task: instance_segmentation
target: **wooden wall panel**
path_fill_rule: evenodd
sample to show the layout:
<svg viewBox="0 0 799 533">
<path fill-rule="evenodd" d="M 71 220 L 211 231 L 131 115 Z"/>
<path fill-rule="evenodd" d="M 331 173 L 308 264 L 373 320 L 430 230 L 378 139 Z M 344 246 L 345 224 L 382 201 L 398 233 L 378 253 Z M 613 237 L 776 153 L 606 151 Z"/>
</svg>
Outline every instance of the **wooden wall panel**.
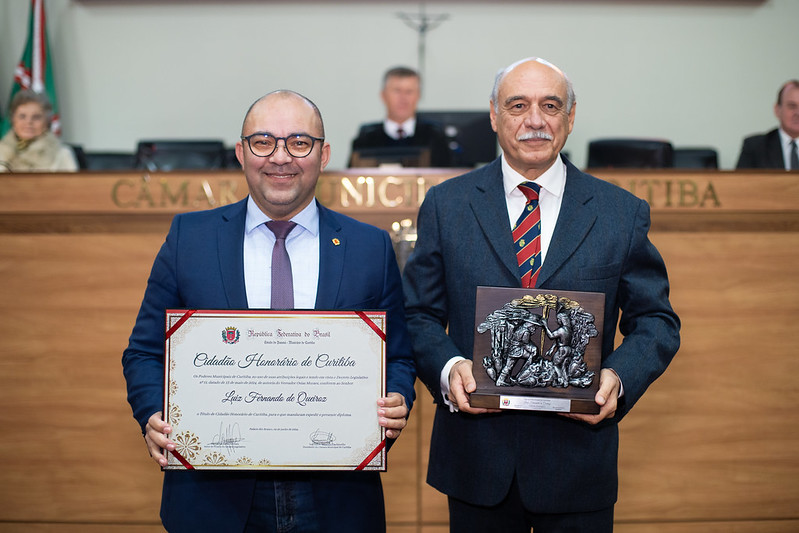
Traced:
<svg viewBox="0 0 799 533">
<path fill-rule="evenodd" d="M 644 521 L 659 517 L 677 521 L 706 520 L 754 520 L 772 517 L 797 518 L 799 498 L 799 464 L 796 455 L 799 431 L 795 406 L 799 403 L 799 391 L 794 378 L 796 350 L 793 319 L 799 312 L 799 281 L 796 266 L 799 262 L 799 233 L 695 233 L 659 233 L 653 239 L 667 260 L 672 286 L 672 303 L 683 321 L 681 348 L 670 367 L 621 424 L 620 499 L 616 514 L 618 521 Z"/>
<path fill-rule="evenodd" d="M 720 174 L 658 174 L 647 183 L 674 183 L 653 196 L 633 175 L 619 173 L 608 177 L 648 198 L 653 206 L 653 239 L 667 262 L 672 284 L 672 301 L 683 322 L 681 350 L 664 376 L 648 392 L 621 425 L 620 500 L 616 509 L 617 531 L 680 533 L 756 530 L 773 533 L 799 530 L 799 440 L 794 337 L 799 291 L 799 181 L 784 174 L 766 173 L 752 188 L 752 175 Z M 126 401 L 120 360 L 143 293 L 149 270 L 174 212 L 210 207 L 194 201 L 176 205 L 156 201 L 132 207 L 132 199 L 148 199 L 141 191 L 125 190 L 124 207 L 108 200 L 109 188 L 123 179 L 135 184 L 140 176 L 42 177 L 5 177 L 0 192 L 0 428 L 0 531 L 106 531 L 125 533 L 159 531 L 161 473 L 148 456 Z M 425 388 L 417 384 L 417 400 L 409 426 L 389 455 L 389 471 L 384 477 L 390 533 L 441 533 L 447 529 L 446 498 L 424 483 L 434 407 Z M 342 210 L 388 229 L 391 222 L 413 214 L 419 191 L 412 203 L 395 208 L 368 204 L 368 194 Z M 191 198 L 230 196 L 239 175 L 163 176 L 149 183 L 207 181 L 209 188 L 191 185 Z M 710 185 L 718 202 L 699 207 L 691 190 L 707 191 Z M 690 179 L 700 184 L 681 196 L 676 191 Z M 341 190 L 330 190 L 328 197 L 340 202 Z M 67 190 L 61 195 L 41 196 L 47 190 Z"/>
<path fill-rule="evenodd" d="M 70 234 L 0 234 L 0 275 L 3 279 L 2 332 L 0 363 L 0 427 L 16 429 L 0 438 L 0 472 L 3 480 L 0 499 L 0 518 L 6 520 L 143 522 L 157 520 L 160 473 L 147 455 L 140 434 L 125 398 L 125 387 L 121 371 L 121 352 L 126 344 L 152 261 L 163 236 L 151 235 Z"/>
</svg>

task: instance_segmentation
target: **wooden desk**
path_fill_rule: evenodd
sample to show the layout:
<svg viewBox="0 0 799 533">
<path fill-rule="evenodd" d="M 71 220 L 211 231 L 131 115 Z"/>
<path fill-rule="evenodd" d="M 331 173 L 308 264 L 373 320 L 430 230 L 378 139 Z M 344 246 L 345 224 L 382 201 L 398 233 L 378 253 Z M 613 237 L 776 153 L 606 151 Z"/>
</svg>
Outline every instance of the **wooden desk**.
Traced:
<svg viewBox="0 0 799 533">
<path fill-rule="evenodd" d="M 0 272 L 3 284 L 0 306 L 0 428 L 0 531 L 158 532 L 161 473 L 148 457 L 125 398 L 120 359 L 137 312 L 152 263 L 174 213 L 212 207 L 244 198 L 247 183 L 239 172 L 146 174 L 128 173 L 0 176 Z M 620 491 L 616 514 L 618 532 L 799 531 L 799 428 L 794 317 L 799 314 L 799 176 L 777 171 L 757 173 L 664 171 L 607 171 L 597 173 L 648 200 L 652 208 L 652 238 L 666 260 L 671 280 L 673 305 L 683 321 L 682 346 L 672 365 L 621 424 Z M 433 411 L 428 393 L 420 387 L 410 425 L 390 454 L 389 473 L 384 476 L 390 533 L 444 533 L 447 519 L 445 498 L 423 483 Z M 427 188 L 460 172 L 411 169 L 395 172 L 362 169 L 324 173 L 317 194 L 326 205 L 387 229 L 397 220 L 413 218 Z"/>
</svg>

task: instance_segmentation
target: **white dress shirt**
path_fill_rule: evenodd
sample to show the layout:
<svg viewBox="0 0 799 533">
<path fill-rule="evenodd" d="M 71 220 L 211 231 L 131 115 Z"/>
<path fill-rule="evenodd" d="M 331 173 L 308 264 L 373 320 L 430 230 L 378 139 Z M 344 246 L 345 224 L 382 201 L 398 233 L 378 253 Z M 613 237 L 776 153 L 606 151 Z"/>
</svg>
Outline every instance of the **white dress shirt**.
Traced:
<svg viewBox="0 0 799 533">
<path fill-rule="evenodd" d="M 319 213 L 315 198 L 306 208 L 291 219 L 297 224 L 286 238 L 286 247 L 291 263 L 295 309 L 313 309 L 315 305 L 319 274 Z M 271 265 L 272 251 L 276 240 L 274 234 L 264 224 L 272 219 L 262 212 L 251 197 L 248 197 L 244 241 L 244 274 L 248 308 L 267 309 L 271 307 Z"/>
<path fill-rule="evenodd" d="M 791 143 L 795 141 L 797 143 L 798 147 L 797 149 L 799 150 L 799 139 L 794 139 L 789 135 L 781 128 L 778 129 L 780 140 L 780 145 L 782 149 L 783 160 L 784 168 L 787 170 L 797 170 L 795 169 L 791 169 L 790 165 Z"/>
<path fill-rule="evenodd" d="M 553 165 L 534 181 L 540 186 L 539 197 L 539 207 L 541 219 L 541 245 L 542 267 L 546 257 L 547 251 L 553 235 L 560 209 L 566 180 L 566 168 L 559 155 Z M 518 186 L 528 180 L 509 166 L 503 155 L 502 162 L 503 183 L 509 219 L 510 227 L 513 228 L 526 205 L 527 199 Z"/>
<path fill-rule="evenodd" d="M 400 137 L 398 132 L 401 127 L 402 129 L 404 137 L 412 137 L 415 132 L 416 117 L 414 116 L 401 123 L 399 123 L 389 119 L 385 119 L 383 123 L 384 132 L 393 139 L 398 140 Z"/>
</svg>

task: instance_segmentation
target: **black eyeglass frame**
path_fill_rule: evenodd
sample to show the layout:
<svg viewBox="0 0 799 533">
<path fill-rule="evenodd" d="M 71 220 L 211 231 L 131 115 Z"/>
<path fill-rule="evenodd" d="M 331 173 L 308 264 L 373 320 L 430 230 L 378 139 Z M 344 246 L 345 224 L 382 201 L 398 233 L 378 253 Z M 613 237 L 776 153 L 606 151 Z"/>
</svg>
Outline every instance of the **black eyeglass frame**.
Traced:
<svg viewBox="0 0 799 533">
<path fill-rule="evenodd" d="M 250 151 L 255 157 L 271 157 L 277 150 L 282 139 L 286 152 L 292 157 L 297 158 L 308 157 L 312 152 L 316 142 L 323 143 L 325 139 L 305 134 L 292 134 L 286 137 L 277 137 L 267 132 L 256 132 L 247 136 L 240 136 L 241 141 L 246 141 Z M 257 136 L 268 136 L 276 140 L 273 150 L 269 154 L 263 155 L 256 154 L 251 145 L 251 138 Z M 287 139 L 301 137 L 311 139 L 311 146 L 307 154 L 300 156 L 294 155 L 290 150 L 288 146 Z"/>
</svg>

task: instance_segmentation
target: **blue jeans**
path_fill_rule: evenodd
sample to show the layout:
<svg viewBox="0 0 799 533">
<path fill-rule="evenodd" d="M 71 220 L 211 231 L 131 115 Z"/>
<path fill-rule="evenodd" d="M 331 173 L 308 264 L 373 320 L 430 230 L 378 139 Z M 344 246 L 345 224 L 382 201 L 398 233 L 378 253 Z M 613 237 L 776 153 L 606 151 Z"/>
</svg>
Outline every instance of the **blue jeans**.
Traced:
<svg viewBox="0 0 799 533">
<path fill-rule="evenodd" d="M 311 482 L 303 479 L 292 479 L 290 475 L 283 479 L 265 479 L 265 476 L 258 476 L 251 510 L 244 533 L 319 533 L 321 530 L 316 510 Z"/>
</svg>

